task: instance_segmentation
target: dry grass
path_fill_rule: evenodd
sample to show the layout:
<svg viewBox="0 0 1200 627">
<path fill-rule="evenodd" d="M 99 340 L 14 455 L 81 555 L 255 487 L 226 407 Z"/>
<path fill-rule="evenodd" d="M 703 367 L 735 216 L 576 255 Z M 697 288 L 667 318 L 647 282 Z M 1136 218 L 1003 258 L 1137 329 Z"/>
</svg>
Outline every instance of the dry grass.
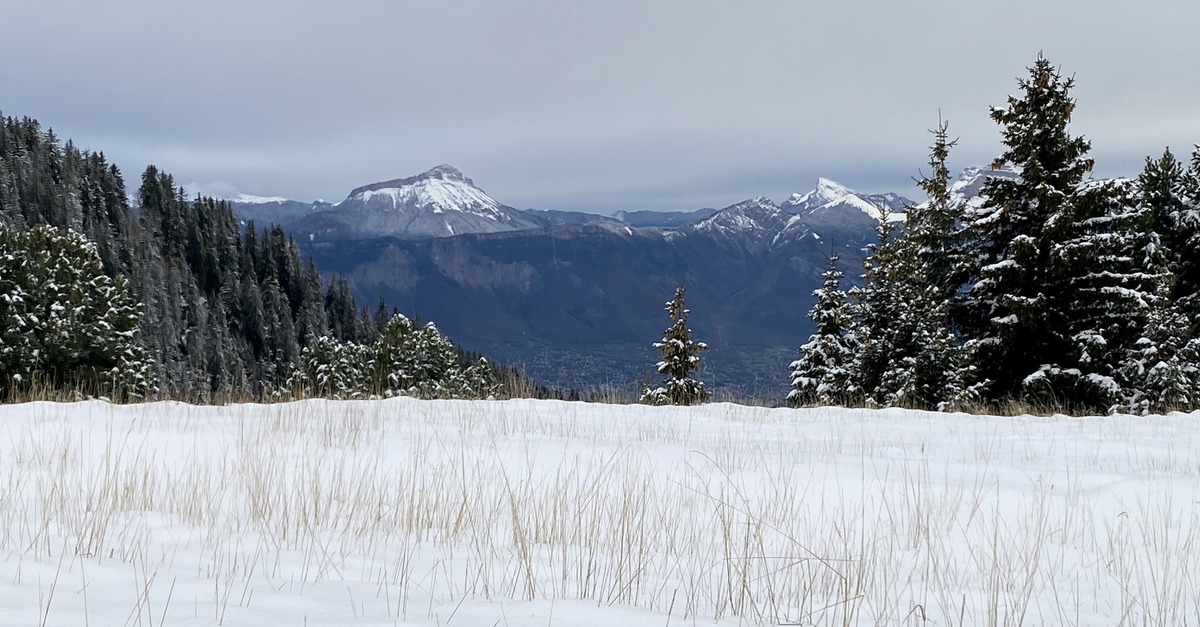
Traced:
<svg viewBox="0 0 1200 627">
<path fill-rule="evenodd" d="M 400 399 L 386 402 L 313 402 L 259 406 L 198 407 L 172 403 L 130 406 L 37 404 L 0 409 L 7 436 L 0 455 L 0 585 L 29 585 L 29 572 L 42 572 L 35 624 L 87 601 L 59 584 L 90 590 L 92 624 L 110 624 L 97 609 L 104 569 L 122 572 L 121 592 L 106 592 L 138 624 L 171 624 L 171 617 L 209 616 L 213 624 L 252 624 L 253 610 L 296 595 L 340 596 L 345 619 L 443 623 L 464 599 L 587 600 L 596 604 L 644 608 L 666 619 L 809 625 L 983 625 L 1087 624 L 1196 625 L 1200 604 L 1199 453 L 1191 418 L 990 419 L 883 411 L 770 410 L 717 404 L 699 409 L 615 407 L 559 402 L 428 402 Z"/>
</svg>

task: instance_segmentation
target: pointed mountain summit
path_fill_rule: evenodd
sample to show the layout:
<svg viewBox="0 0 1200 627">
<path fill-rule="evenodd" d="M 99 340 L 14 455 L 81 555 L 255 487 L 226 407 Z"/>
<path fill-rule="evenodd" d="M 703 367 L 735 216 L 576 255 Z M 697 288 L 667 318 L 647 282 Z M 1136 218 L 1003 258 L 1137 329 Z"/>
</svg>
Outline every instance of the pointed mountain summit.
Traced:
<svg viewBox="0 0 1200 627">
<path fill-rule="evenodd" d="M 819 178 L 815 189 L 805 194 L 796 193 L 781 205 L 782 209 L 790 213 L 822 219 L 830 219 L 840 215 L 853 215 L 853 212 L 859 212 L 875 220 L 880 220 L 887 211 L 890 222 L 903 222 L 905 218 L 903 210 L 910 201 L 894 193 L 876 194 L 861 194 L 829 179 Z"/>
<path fill-rule="evenodd" d="M 760 196 L 727 207 L 696 223 L 695 228 L 700 231 L 712 231 L 748 233 L 764 231 L 774 232 L 786 224 L 790 216 L 773 203 L 770 199 Z"/>
<path fill-rule="evenodd" d="M 769 199 L 759 196 L 730 206 L 720 210 L 709 217 L 696 222 L 691 228 L 692 232 L 709 236 L 714 240 L 729 245 L 739 245 L 751 251 L 757 251 L 767 244 L 785 227 L 792 216 L 782 210 Z"/>
<path fill-rule="evenodd" d="M 426 181 L 437 180 L 460 184 L 471 187 L 475 187 L 473 181 L 463 175 L 461 171 L 449 164 L 441 164 L 423 173 L 410 177 L 371 184 L 358 187 L 351 191 L 348 197 L 354 197 L 368 192 L 389 189 L 397 189 L 410 187 Z"/>
<path fill-rule="evenodd" d="M 443 164 L 415 176 L 370 184 L 353 189 L 348 197 L 328 211 L 314 214 L 292 225 L 291 230 L 303 239 L 314 241 L 348 240 L 391 236 L 402 239 L 427 239 L 466 234 L 491 233 L 539 228 L 539 224 L 521 212 L 506 206 L 493 199 L 453 166 Z"/>
</svg>

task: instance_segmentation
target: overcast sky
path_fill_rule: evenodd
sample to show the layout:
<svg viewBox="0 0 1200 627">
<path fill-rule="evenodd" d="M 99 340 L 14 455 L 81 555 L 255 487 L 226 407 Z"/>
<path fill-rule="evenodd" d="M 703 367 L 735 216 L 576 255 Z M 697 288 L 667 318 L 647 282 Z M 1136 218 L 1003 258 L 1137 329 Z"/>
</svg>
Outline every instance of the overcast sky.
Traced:
<svg viewBox="0 0 1200 627">
<path fill-rule="evenodd" d="M 148 163 L 211 191 L 337 201 L 358 185 L 415 174 L 441 163 L 454 164 L 496 199 L 513 207 L 602 211 L 720 207 L 760 194 L 779 200 L 810 189 L 821 175 L 862 191 L 913 191 L 940 111 L 961 143 L 951 157 L 953 168 L 990 161 L 999 151 L 999 130 L 987 117 L 988 107 L 1002 103 L 1040 51 L 1077 80 L 1074 132 L 1091 138 L 1098 175 L 1135 175 L 1145 157 L 1169 146 L 1184 155 L 1200 140 L 1200 3 L 1195 0 L 1092 1 L 856 0 L 542 0 L 346 0 L 340 1 L 0 0 L 0 112 L 35 117 L 81 147 L 101 150 L 123 168 L 131 191 Z"/>
</svg>

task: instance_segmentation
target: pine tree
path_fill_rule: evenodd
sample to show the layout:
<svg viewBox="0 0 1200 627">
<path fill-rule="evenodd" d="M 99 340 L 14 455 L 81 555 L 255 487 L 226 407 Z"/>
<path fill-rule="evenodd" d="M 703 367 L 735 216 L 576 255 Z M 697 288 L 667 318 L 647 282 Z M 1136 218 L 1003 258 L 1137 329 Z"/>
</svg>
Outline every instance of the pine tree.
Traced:
<svg viewBox="0 0 1200 627">
<path fill-rule="evenodd" d="M 339 399 L 361 398 L 369 393 L 369 372 L 371 353 L 369 347 L 351 342 L 340 342 L 335 338 L 323 336 L 304 348 L 301 355 L 301 367 L 294 372 L 285 385 L 293 393 L 301 392 L 309 396 Z"/>
<path fill-rule="evenodd" d="M 436 398 L 478 399 L 493 396 L 498 386 L 492 367 L 483 359 L 467 364 L 464 356 L 432 322 L 419 326 L 404 315 L 396 314 L 389 319 L 379 337 L 371 344 L 344 342 L 330 336 L 320 337 L 301 351 L 300 366 L 292 370 L 284 385 L 286 393 L 335 398 L 362 398 L 376 395 L 385 397 L 410 396 L 429 399 Z"/>
<path fill-rule="evenodd" d="M 947 124 L 942 121 L 933 132 L 935 137 L 930 156 L 930 174 L 918 182 L 928 196 L 927 202 L 906 208 L 906 228 L 897 236 L 886 214 L 877 227 L 877 242 L 871 246 L 864 262 L 863 286 L 852 290 L 854 315 L 853 334 L 857 345 L 850 386 L 870 404 L 881 406 L 899 405 L 933 409 L 961 404 L 968 397 L 963 378 L 968 371 L 962 363 L 962 351 L 949 323 L 950 300 L 957 294 L 954 269 L 961 254 L 952 233 L 961 225 L 964 207 L 952 200 L 946 159 L 955 142 L 948 139 Z"/>
<path fill-rule="evenodd" d="M 1190 411 L 1200 407 L 1200 339 L 1189 336 L 1190 321 L 1177 305 L 1168 299 L 1169 287 L 1165 282 L 1160 294 L 1146 318 L 1145 326 L 1140 336 L 1127 350 L 1117 374 L 1124 391 L 1122 402 L 1112 409 L 1140 414 L 1173 410 Z"/>
<path fill-rule="evenodd" d="M 359 329 L 357 309 L 346 279 L 340 276 L 333 276 L 326 288 L 324 306 L 328 321 L 328 328 L 333 336 L 343 341 L 364 341 Z M 379 324 L 379 332 L 383 331 L 390 319 L 386 314 L 381 318 L 377 317 Z"/>
<path fill-rule="evenodd" d="M 1020 179 L 991 178 L 982 188 L 983 205 L 967 215 L 962 233 L 970 264 L 963 306 L 957 310 L 955 323 L 967 339 L 973 341 L 975 375 L 990 401 L 1036 391 L 1046 396 L 1053 395 L 1055 383 L 1047 375 L 1058 368 L 1063 355 L 1070 355 L 1075 347 L 1067 327 L 1066 312 L 1052 300 L 1061 296 L 1062 284 L 1049 275 L 1050 258 L 1055 245 L 1069 238 L 1079 189 L 1093 162 L 1085 157 L 1090 145 L 1084 138 L 1071 136 L 1066 130 L 1076 104 L 1069 94 L 1074 79 L 1063 78 L 1046 58 L 1039 56 L 1026 79 L 1019 80 L 1022 97 L 1010 97 L 1006 108 L 993 108 L 991 116 L 1001 127 L 1005 150 L 992 166 L 998 169 L 1010 164 L 1020 172 Z"/>
<path fill-rule="evenodd" d="M 913 324 L 910 344 L 914 349 L 913 355 L 907 356 L 902 378 L 896 387 L 895 402 L 914 407 L 945 409 L 959 406 L 973 398 L 974 394 L 966 385 L 971 373 L 964 348 L 951 327 L 951 312 L 961 277 L 954 272 L 963 266 L 963 252 L 956 234 L 962 227 L 965 206 L 952 198 L 948 160 L 950 150 L 957 142 L 949 139 L 947 122 L 941 121 L 934 132 L 934 142 L 930 150 L 930 173 L 917 182 L 926 195 L 926 203 L 907 209 L 906 229 L 901 238 L 901 280 L 911 284 L 907 292 Z"/>
<path fill-rule="evenodd" d="M 934 142 L 930 148 L 929 173 L 917 182 L 927 198 L 926 202 L 907 208 L 905 229 L 903 236 L 907 246 L 912 246 L 916 261 L 925 274 L 923 283 L 933 287 L 939 301 L 952 301 L 962 278 L 954 273 L 962 266 L 963 251 L 956 235 L 963 227 L 965 206 L 952 198 L 949 168 L 947 164 L 950 150 L 958 141 L 949 139 L 948 122 L 942 121 L 933 132 Z"/>
<path fill-rule="evenodd" d="M 1200 334 L 1200 146 L 1192 154 L 1190 167 L 1184 176 L 1183 191 L 1186 205 L 1175 220 L 1180 241 L 1171 248 L 1178 257 L 1178 265 L 1173 269 L 1176 279 L 1173 297 L 1178 299 L 1193 322 L 1192 331 L 1193 336 Z"/>
<path fill-rule="evenodd" d="M 960 407 L 974 399 L 975 393 L 967 384 L 971 371 L 965 358 L 967 349 L 963 347 L 948 326 L 950 302 L 943 299 L 944 294 L 933 283 L 918 291 L 912 312 L 915 322 L 912 334 L 913 354 L 904 360 L 898 381 L 891 385 L 895 390 L 890 404 L 926 409 L 948 410 Z"/>
<path fill-rule="evenodd" d="M 485 358 L 481 357 L 465 368 L 461 368 L 462 361 L 460 358 L 460 371 L 454 378 L 450 386 L 453 391 L 452 398 L 477 399 L 493 399 L 499 390 L 500 386 L 491 363 Z"/>
<path fill-rule="evenodd" d="M 415 331 L 415 338 L 412 374 L 414 382 L 410 387 L 410 393 L 421 398 L 452 398 L 458 395 L 458 378 L 460 374 L 456 350 L 449 339 L 439 331 L 434 323 L 428 322 Z"/>
<path fill-rule="evenodd" d="M 673 323 L 664 333 L 663 341 L 652 344 L 664 357 L 656 365 L 657 372 L 664 377 L 663 386 L 644 390 L 640 401 L 644 403 L 658 405 L 690 405 L 704 402 L 711 396 L 702 383 L 689 377 L 699 366 L 699 353 L 707 349 L 707 345 L 701 342 L 692 342 L 691 331 L 687 326 L 687 318 L 690 312 L 685 306 L 685 288 L 681 283 L 676 289 L 673 299 L 666 304 L 666 310 Z"/>
<path fill-rule="evenodd" d="M 850 313 L 845 293 L 840 286 L 844 274 L 838 267 L 838 255 L 831 255 L 823 277 L 823 285 L 813 293 L 817 300 L 807 317 L 816 325 L 817 330 L 799 350 L 803 357 L 790 364 L 791 389 L 786 400 L 793 406 L 846 404 L 850 399 L 851 370 L 854 354 L 854 337 L 847 333 Z"/>
<path fill-rule="evenodd" d="M 38 379 L 55 387 L 71 387 L 86 392 L 125 398 L 139 398 L 157 391 L 149 358 L 139 342 L 138 325 L 142 310 L 130 296 L 127 281 L 119 275 L 115 280 L 105 275 L 94 245 L 77 232 L 60 232 L 42 224 L 20 233 L 0 223 L 0 391 L 24 387 Z"/>
<path fill-rule="evenodd" d="M 1060 311 L 1072 350 L 1042 369 L 1044 381 L 1056 397 L 1081 409 L 1103 412 L 1120 399 L 1121 388 L 1117 371 L 1147 324 L 1147 315 L 1161 297 L 1168 276 L 1158 235 L 1148 228 L 1148 212 L 1135 202 L 1127 184 L 1120 182 L 1102 182 L 1082 186 L 1075 196 L 1070 222 L 1063 230 L 1063 239 L 1051 245 L 1047 271 L 1051 306 Z"/>
<path fill-rule="evenodd" d="M 940 243 L 935 246 L 921 219 L 921 208 L 915 208 L 914 228 L 899 237 L 893 238 L 894 226 L 885 219 L 877 226 L 878 241 L 870 247 L 864 263 L 863 286 L 851 289 L 853 319 L 850 332 L 854 342 L 854 355 L 850 368 L 849 392 L 876 406 L 900 405 L 931 409 L 960 404 L 966 399 L 959 345 L 949 326 L 949 304 L 944 278 L 933 273 L 937 263 L 945 254 Z"/>
<path fill-rule="evenodd" d="M 900 382 L 895 370 L 909 351 L 907 345 L 911 329 L 901 327 L 912 320 L 904 316 L 908 305 L 902 280 L 904 269 L 901 265 L 901 245 L 893 237 L 895 227 L 886 214 L 876 225 L 876 242 L 868 246 L 868 253 L 863 261 L 863 284 L 850 290 L 853 317 L 850 332 L 853 336 L 856 348 L 853 362 L 850 369 L 851 381 L 848 391 L 871 405 L 883 406 L 890 405 Z"/>
<path fill-rule="evenodd" d="M 277 228 L 260 231 L 248 223 L 243 235 L 227 202 L 201 197 L 189 202 L 170 175 L 152 166 L 145 170 L 135 197 L 138 211 L 132 213 L 120 172 L 99 154 L 81 151 L 69 142 L 62 145 L 51 131 L 45 131 L 33 120 L 0 119 L 0 221 L 22 231 L 41 223 L 83 232 L 94 244 L 105 274 L 115 281 L 124 274 L 134 298 L 145 305 L 140 327 L 142 343 L 153 357 L 152 365 L 167 394 L 202 401 L 221 396 L 253 394 L 277 388 L 285 374 L 298 365 L 300 350 L 329 331 L 329 317 L 317 268 L 302 260 L 294 241 Z M 369 341 L 375 336 L 374 323 L 364 325 L 347 290 L 343 304 L 350 316 L 350 340 Z"/>
<path fill-rule="evenodd" d="M 1200 319 L 1200 148 L 1193 155 L 1191 167 L 1187 170 L 1168 149 L 1156 161 L 1148 158 L 1137 183 L 1140 206 L 1149 212 L 1150 228 L 1160 239 L 1169 272 L 1173 275 L 1173 286 L 1168 297 L 1192 318 L 1188 327 L 1194 335 L 1197 331 L 1196 319 Z"/>
<path fill-rule="evenodd" d="M 377 306 L 372 318 L 372 324 L 371 335 L 376 336 L 383 331 L 391 314 L 388 311 L 386 302 L 384 298 L 380 295 Z"/>
</svg>

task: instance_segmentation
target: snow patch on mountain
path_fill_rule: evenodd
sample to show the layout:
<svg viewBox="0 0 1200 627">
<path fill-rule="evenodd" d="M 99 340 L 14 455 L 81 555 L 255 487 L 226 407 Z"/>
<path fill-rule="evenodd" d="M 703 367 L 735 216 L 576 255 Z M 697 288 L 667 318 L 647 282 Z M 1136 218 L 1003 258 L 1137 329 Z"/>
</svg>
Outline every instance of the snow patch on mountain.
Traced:
<svg viewBox="0 0 1200 627">
<path fill-rule="evenodd" d="M 886 219 L 890 222 L 902 222 L 906 219 L 902 208 L 908 204 L 908 200 L 893 193 L 881 194 L 861 194 L 829 179 L 820 177 L 814 190 L 804 194 L 795 193 L 781 206 L 784 211 L 795 214 L 809 215 L 848 210 L 859 211 L 876 220 Z"/>
<path fill-rule="evenodd" d="M 964 203 L 972 207 L 980 206 L 984 201 L 980 194 L 983 186 L 989 179 L 996 178 L 1015 180 L 1020 178 L 1020 173 L 1009 167 L 998 169 L 981 166 L 970 166 L 965 168 L 956 180 L 950 186 L 951 203 Z"/>
<path fill-rule="evenodd" d="M 355 201 L 378 208 L 405 209 L 415 209 L 439 214 L 450 212 L 474 214 L 488 219 L 500 221 L 506 217 L 501 204 L 474 185 L 473 181 L 452 166 L 443 164 L 415 177 L 378 183 L 353 190 L 346 200 L 342 201 L 338 206 Z"/>
<path fill-rule="evenodd" d="M 702 231 L 739 232 L 744 233 L 762 231 L 777 231 L 790 217 L 766 197 L 759 196 L 728 207 L 697 223 L 695 229 Z"/>
<path fill-rule="evenodd" d="M 771 244 L 778 234 L 787 224 L 791 216 L 782 210 L 769 199 L 759 196 L 722 209 L 711 216 L 696 223 L 691 227 L 690 232 L 705 235 L 728 246 L 742 247 L 753 252 Z"/>
<path fill-rule="evenodd" d="M 542 228 L 542 222 L 522 212 L 503 205 L 488 195 L 453 166 L 443 164 L 415 176 L 376 183 L 356 188 L 342 201 L 329 210 L 307 216 L 292 225 L 292 230 L 317 241 L 368 239 L 380 237 L 394 237 L 404 239 L 430 239 L 459 235 L 492 233 Z"/>
<path fill-rule="evenodd" d="M 815 189 L 805 194 L 794 193 L 790 199 L 784 203 L 784 206 L 796 206 L 817 207 L 840 201 L 854 193 L 839 183 L 819 176 L 817 185 Z"/>
<path fill-rule="evenodd" d="M 230 202 L 249 205 L 272 204 L 279 204 L 291 202 L 289 199 L 275 196 L 269 197 L 246 194 L 239 194 L 234 197 L 228 198 Z"/>
</svg>

